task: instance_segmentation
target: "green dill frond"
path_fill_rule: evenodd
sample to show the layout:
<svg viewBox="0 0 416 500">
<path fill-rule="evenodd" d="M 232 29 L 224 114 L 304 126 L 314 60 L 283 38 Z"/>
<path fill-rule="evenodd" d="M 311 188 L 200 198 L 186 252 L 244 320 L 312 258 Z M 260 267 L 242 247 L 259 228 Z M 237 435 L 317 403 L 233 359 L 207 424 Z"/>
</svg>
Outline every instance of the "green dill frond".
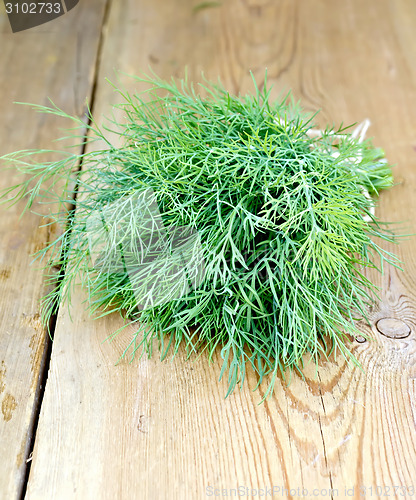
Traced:
<svg viewBox="0 0 416 500">
<path fill-rule="evenodd" d="M 259 383 L 270 373 L 269 395 L 277 375 L 295 369 L 302 372 L 302 357 L 308 353 L 315 361 L 334 350 L 357 363 L 349 348 L 349 335 L 358 335 L 356 320 L 367 319 L 367 309 L 377 296 L 377 289 L 364 275 L 365 268 L 383 269 L 386 262 L 398 267 L 398 259 L 375 243 L 376 237 L 392 243 L 396 238 L 374 215 L 374 197 L 393 184 L 391 169 L 381 150 L 364 137 L 368 123 L 351 128 L 316 130 L 312 118 L 286 98 L 277 104 L 270 101 L 270 90 L 255 88 L 253 95 L 233 96 L 219 85 L 201 84 L 201 94 L 186 81 L 175 82 L 147 76 L 137 79 L 148 86 L 148 91 L 133 95 L 116 88 L 122 97 L 123 122 L 110 121 L 111 133 L 120 135 L 121 145 L 116 148 L 90 117 L 90 124 L 73 117 L 78 131 L 88 130 L 88 140 L 79 132 L 79 144 L 97 140 L 105 149 L 92 148 L 78 154 L 62 153 L 60 160 L 48 163 L 36 162 L 36 156 L 44 151 L 23 151 L 2 157 L 25 175 L 25 180 L 2 193 L 3 200 L 13 203 L 25 198 L 27 211 L 35 200 L 50 204 L 56 212 L 48 214 L 48 220 L 63 227 L 62 233 L 36 255 L 40 260 L 48 256 L 49 284 L 52 290 L 42 301 L 42 317 L 45 325 L 63 302 L 70 303 L 75 284 L 80 282 L 87 292 L 87 307 L 97 317 L 116 312 L 132 319 L 138 328 L 126 353 L 152 353 L 153 341 L 157 339 L 162 358 L 176 352 L 183 342 L 189 355 L 206 352 L 210 360 L 218 347 L 223 361 L 220 377 L 228 373 L 229 393 L 244 380 L 247 363 L 257 372 Z M 50 107 L 35 106 L 38 111 L 69 117 L 52 103 Z M 62 272 L 52 272 L 58 266 Z"/>
</svg>

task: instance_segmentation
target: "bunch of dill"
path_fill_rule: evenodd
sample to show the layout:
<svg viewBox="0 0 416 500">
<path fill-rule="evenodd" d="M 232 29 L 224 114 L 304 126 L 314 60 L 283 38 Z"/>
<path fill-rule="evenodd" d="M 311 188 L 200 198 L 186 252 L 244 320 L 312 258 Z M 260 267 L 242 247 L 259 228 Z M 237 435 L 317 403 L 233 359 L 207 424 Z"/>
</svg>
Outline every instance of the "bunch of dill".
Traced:
<svg viewBox="0 0 416 500">
<path fill-rule="evenodd" d="M 308 352 L 314 360 L 337 349 L 348 359 L 356 360 L 348 348 L 349 336 L 358 334 L 354 321 L 367 318 L 366 310 L 376 295 L 376 288 L 364 275 L 365 268 L 383 269 L 383 261 L 397 266 L 397 258 L 374 243 L 374 237 L 394 242 L 394 236 L 374 215 L 374 196 L 392 185 L 391 169 L 380 150 L 343 129 L 329 128 L 316 134 L 312 118 L 286 98 L 280 102 L 270 103 L 270 90 L 255 88 L 254 95 L 232 96 L 219 85 L 202 85 L 204 98 L 187 81 L 167 82 L 154 76 L 138 78 L 149 90 L 135 96 L 120 90 L 125 122 L 112 124 L 113 131 L 120 135 L 123 145 L 115 147 L 89 115 L 88 141 L 98 140 L 103 147 L 84 148 L 81 154 L 64 154 L 60 160 L 48 163 L 33 161 L 44 150 L 12 153 L 4 157 L 29 177 L 3 194 L 4 199 L 16 201 L 27 197 L 27 210 L 37 198 L 60 208 L 47 216 L 49 223 L 59 223 L 65 230 L 37 255 L 41 258 L 51 254 L 46 268 L 61 267 L 61 273 L 50 273 L 51 292 L 42 300 L 42 317 L 46 326 L 60 304 L 69 300 L 75 283 L 80 281 L 88 293 L 88 308 L 99 317 L 116 311 L 136 321 L 137 329 L 126 352 L 152 353 L 153 340 L 157 339 L 162 358 L 184 343 L 188 354 L 207 351 L 210 359 L 218 346 L 223 360 L 221 375 L 228 370 L 229 394 L 244 378 L 247 361 L 257 373 L 259 384 L 267 373 L 271 375 L 267 392 L 271 393 L 276 375 L 292 368 L 302 370 L 302 356 Z M 69 117 L 53 104 L 49 107 L 35 106 L 40 111 Z M 85 122 L 71 116 L 81 130 L 85 130 Z M 72 204 L 76 190 L 76 211 Z M 71 182 L 78 165 L 82 167 Z"/>
</svg>

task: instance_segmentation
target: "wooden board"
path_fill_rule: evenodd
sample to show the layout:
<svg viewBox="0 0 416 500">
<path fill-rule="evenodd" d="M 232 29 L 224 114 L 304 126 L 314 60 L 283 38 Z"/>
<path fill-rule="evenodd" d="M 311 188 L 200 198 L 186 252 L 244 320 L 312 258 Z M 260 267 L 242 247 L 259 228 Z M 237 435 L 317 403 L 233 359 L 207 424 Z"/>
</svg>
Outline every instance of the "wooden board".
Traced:
<svg viewBox="0 0 416 500">
<path fill-rule="evenodd" d="M 41 248 L 51 237 L 50 228 L 39 228 L 41 217 L 29 213 L 19 221 L 19 215 L 25 203 L 20 203 L 7 211 L 0 206 L 0 406 L 0 499 L 18 499 L 25 484 L 25 474 L 41 390 L 42 373 L 46 353 L 46 334 L 39 320 L 39 299 L 45 292 L 43 273 L 36 264 L 31 266 L 32 254 Z M 47 104 L 47 96 L 70 113 L 83 115 L 85 99 L 91 95 L 95 63 L 105 3 L 95 0 L 82 5 L 50 24 L 24 32 L 12 34 L 1 6 L 0 27 L 0 106 L 1 112 L 0 155 L 18 150 L 39 147 L 47 149 L 54 147 L 52 140 L 59 137 L 58 127 L 68 126 L 68 122 L 36 113 L 28 107 L 18 106 L 14 101 Z M 9 172 L 2 162 L 1 189 L 21 181 L 20 176 Z M 35 210 L 42 211 L 42 206 L 36 205 Z"/>
<path fill-rule="evenodd" d="M 39 423 L 27 493 L 27 499 L 202 498 L 219 493 L 233 495 L 232 488 L 275 488 L 276 497 L 300 498 L 318 494 L 322 497 L 363 498 L 377 491 L 394 498 L 415 485 L 416 469 L 416 340 L 414 237 L 396 247 L 404 262 L 404 274 L 388 268 L 383 278 L 372 277 L 382 288 L 382 301 L 373 313 L 372 341 L 353 345 L 365 371 L 349 368 L 342 359 L 321 364 L 317 376 L 312 366 L 306 372 L 306 381 L 294 376 L 289 387 L 277 382 L 273 398 L 258 406 L 264 388 L 252 393 L 256 381 L 250 375 L 245 387 L 225 400 L 226 382 L 218 383 L 219 358 L 210 366 L 204 358 L 185 363 L 182 350 L 173 362 L 143 359 L 113 366 L 129 340 L 127 332 L 110 344 L 102 341 L 121 324 L 116 316 L 93 322 L 82 309 L 83 294 L 75 295 L 71 321 L 65 309 L 60 309 L 49 375 Z M 116 98 L 103 77 L 112 77 L 114 67 L 131 74 L 147 70 L 149 63 L 160 76 L 182 76 L 185 64 L 196 81 L 202 69 L 208 78 L 220 76 L 224 84 L 234 92 L 251 90 L 250 68 L 260 84 L 267 66 L 276 97 L 290 88 L 309 110 L 322 109 L 321 123 L 351 123 L 369 117 L 373 123 L 370 133 L 395 164 L 396 187 L 382 196 L 376 213 L 391 220 L 406 220 L 413 229 L 416 215 L 415 185 L 415 105 L 416 4 L 410 0 L 358 1 L 250 0 L 203 4 L 189 1 L 123 0 L 111 3 L 97 86 L 95 113 L 98 118 Z M 410 333 L 405 339 L 390 338 L 404 326 L 386 317 L 404 322 Z M 120 77 L 126 86 L 133 89 L 136 83 Z"/>
</svg>

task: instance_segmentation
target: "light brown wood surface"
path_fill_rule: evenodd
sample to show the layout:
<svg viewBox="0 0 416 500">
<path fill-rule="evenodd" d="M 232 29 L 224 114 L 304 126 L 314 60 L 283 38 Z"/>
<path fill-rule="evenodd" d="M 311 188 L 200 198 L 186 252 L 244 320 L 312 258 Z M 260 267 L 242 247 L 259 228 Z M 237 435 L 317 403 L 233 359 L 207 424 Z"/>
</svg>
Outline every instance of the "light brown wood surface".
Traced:
<svg viewBox="0 0 416 500">
<path fill-rule="evenodd" d="M 226 381 L 219 382 L 219 353 L 211 366 L 204 357 L 186 362 L 182 350 L 174 360 L 159 361 L 158 357 L 115 364 L 129 341 L 129 330 L 110 343 L 102 341 L 120 325 L 120 319 L 112 316 L 93 322 L 82 306 L 83 293 L 75 294 L 70 320 L 67 310 L 61 307 L 55 332 L 47 383 L 39 420 L 26 497 L 30 499 L 137 499 L 204 498 L 214 489 L 249 488 L 275 487 L 275 498 L 303 498 L 309 496 L 340 498 L 365 498 L 379 494 L 393 498 L 411 498 L 411 490 L 396 489 L 416 487 L 416 386 L 415 237 L 410 237 L 394 249 L 403 260 L 404 273 L 388 268 L 384 276 L 370 275 L 381 288 L 381 300 L 372 314 L 371 342 L 355 342 L 353 348 L 364 369 L 348 367 L 341 358 L 321 363 L 317 374 L 312 365 L 305 370 L 306 380 L 294 376 L 289 387 L 278 381 L 272 398 L 258 406 L 266 385 L 254 393 L 255 377 L 250 374 L 242 390 L 237 390 L 225 400 Z M 202 70 L 208 79 L 220 78 L 233 93 L 251 91 L 250 69 L 261 85 L 266 66 L 275 97 L 290 89 L 309 111 L 320 109 L 319 123 L 348 124 L 370 117 L 375 145 L 382 146 L 389 160 L 396 164 L 394 172 L 398 185 L 381 196 L 376 213 L 383 219 L 406 222 L 408 232 L 415 232 L 416 210 L 415 188 L 416 178 L 416 3 L 411 0 L 348 1 L 266 0 L 235 0 L 205 4 L 181 0 L 112 0 L 103 32 L 95 90 L 94 112 L 97 119 L 110 111 L 116 96 L 104 78 L 113 78 L 115 68 L 130 74 L 148 70 L 149 64 L 161 77 L 182 76 L 186 65 L 193 80 L 198 81 Z M 138 84 L 123 75 L 119 77 L 125 86 L 133 90 Z"/>
<path fill-rule="evenodd" d="M 43 273 L 38 264 L 30 265 L 33 259 L 32 254 L 39 250 L 53 235 L 57 228 L 39 227 L 43 219 L 38 215 L 28 213 L 19 222 L 19 216 L 24 206 L 24 201 L 6 211 L 4 206 L 0 206 L 0 397 L 0 498 L 7 500 L 19 498 L 25 486 L 25 473 L 36 419 L 39 411 L 38 404 L 41 392 L 42 372 L 48 354 L 45 330 L 40 326 L 38 301 L 45 292 Z M 29 107 L 16 105 L 14 101 L 47 104 L 47 96 L 71 113 L 82 116 L 84 112 L 84 100 L 91 95 L 98 44 L 105 2 L 93 0 L 50 24 L 25 32 L 12 34 L 1 5 L 0 20 L 0 155 L 23 149 L 54 147 L 53 140 L 62 135 L 57 127 L 68 126 L 67 122 L 34 112 Z M 0 190 L 21 181 L 20 176 L 15 174 L 1 163 Z M 33 209 L 42 213 L 42 206 L 37 204 Z M 45 155 L 43 159 L 53 159 Z"/>
</svg>

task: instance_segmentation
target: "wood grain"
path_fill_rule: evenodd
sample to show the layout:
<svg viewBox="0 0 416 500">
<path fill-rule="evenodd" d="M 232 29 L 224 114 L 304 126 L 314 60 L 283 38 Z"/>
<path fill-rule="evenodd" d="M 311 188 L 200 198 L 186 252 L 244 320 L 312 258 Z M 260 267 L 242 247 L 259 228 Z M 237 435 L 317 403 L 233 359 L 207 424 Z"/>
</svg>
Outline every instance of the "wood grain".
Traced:
<svg viewBox="0 0 416 500">
<path fill-rule="evenodd" d="M 352 344 L 363 370 L 347 365 L 341 357 L 320 364 L 317 374 L 312 364 L 306 367 L 304 380 L 294 374 L 288 388 L 279 378 L 272 398 L 258 406 L 266 385 L 252 393 L 255 383 L 252 373 L 243 388 L 224 400 L 226 381 L 218 382 L 219 354 L 210 366 L 204 357 L 187 363 L 182 350 L 172 362 L 152 358 L 114 364 L 130 339 L 128 330 L 111 344 L 102 341 L 121 324 L 115 316 L 93 322 L 82 308 L 83 293 L 75 294 L 71 321 L 65 308 L 60 311 L 27 492 L 28 499 L 203 498 L 215 489 L 254 488 L 275 487 L 276 497 L 302 498 L 318 489 L 322 497 L 365 498 L 372 487 L 393 498 L 401 496 L 393 487 L 412 487 L 416 476 L 416 386 L 415 238 L 410 237 L 395 249 L 403 260 L 404 274 L 388 267 L 383 277 L 369 275 L 381 288 L 381 300 L 371 313 L 372 327 L 362 329 L 372 340 Z M 199 80 L 201 69 L 210 80 L 219 76 L 232 92 L 251 90 L 250 68 L 261 85 L 266 66 L 275 97 L 290 89 L 309 111 L 321 109 L 320 123 L 352 123 L 369 117 L 373 124 L 370 131 L 376 145 L 383 146 L 390 161 L 394 163 L 397 186 L 382 195 L 376 212 L 383 218 L 403 222 L 413 231 L 416 216 L 415 181 L 416 146 L 415 137 L 416 109 L 415 102 L 416 4 L 410 0 L 355 1 L 234 0 L 217 5 L 186 1 L 122 0 L 111 3 L 97 86 L 95 109 L 97 118 L 117 99 L 103 77 L 112 77 L 114 67 L 130 74 L 146 70 L 149 64 L 161 77 L 181 76 L 186 65 L 192 79 Z M 406 338 L 381 335 L 376 325 L 387 318 L 401 320 L 411 332 Z M 119 80 L 130 90 L 138 85 L 122 75 Z"/>
<path fill-rule="evenodd" d="M 34 422 L 36 418 L 42 372 L 46 354 L 46 333 L 39 320 L 39 299 L 46 292 L 40 265 L 31 265 L 32 255 L 44 245 L 59 228 L 48 227 L 38 228 L 41 221 L 39 215 L 29 214 L 18 220 L 25 203 L 19 203 L 7 211 L 0 206 L 0 304 L 1 316 L 0 341 L 0 499 L 19 499 L 24 485 L 28 454 L 31 442 Z M 94 0 L 48 25 L 17 34 L 12 34 L 5 15 L 0 17 L 0 102 L 1 116 L 0 155 L 18 150 L 38 147 L 47 149 L 53 147 L 52 141 L 60 135 L 56 128 L 69 125 L 64 121 L 36 113 L 28 107 L 18 106 L 14 101 L 47 104 L 47 96 L 71 113 L 82 115 L 84 111 L 84 101 L 91 93 L 97 48 L 100 33 L 104 3 Z M 2 163 L 1 190 L 22 180 Z M 39 204 L 34 207 L 35 211 L 42 212 L 43 208 Z M 44 155 L 44 160 L 52 160 L 51 156 Z"/>
</svg>

